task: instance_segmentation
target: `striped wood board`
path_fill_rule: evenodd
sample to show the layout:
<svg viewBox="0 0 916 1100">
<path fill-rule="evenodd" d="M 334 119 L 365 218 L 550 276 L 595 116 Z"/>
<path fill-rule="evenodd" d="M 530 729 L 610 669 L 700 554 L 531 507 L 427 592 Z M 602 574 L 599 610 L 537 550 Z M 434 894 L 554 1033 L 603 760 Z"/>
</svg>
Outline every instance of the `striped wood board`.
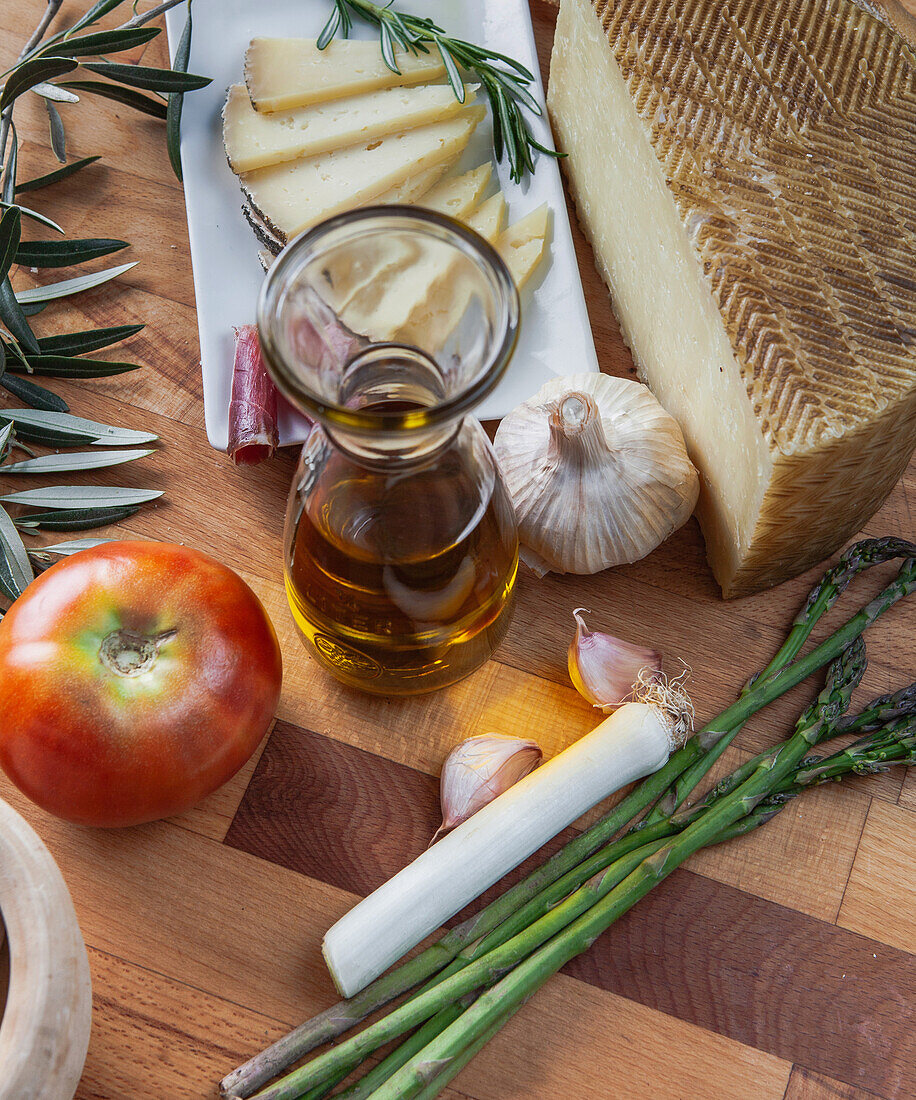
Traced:
<svg viewBox="0 0 916 1100">
<path fill-rule="evenodd" d="M 207 446 L 204 434 L 193 294 L 181 189 L 169 172 L 161 125 L 103 101 L 87 102 L 64 112 L 71 157 L 101 153 L 102 164 L 34 198 L 73 235 L 130 238 L 138 265 L 113 288 L 85 295 L 35 320 L 39 333 L 140 320 L 149 326 L 128 347 L 145 370 L 108 380 L 57 385 L 79 415 L 158 432 L 164 442 L 157 456 L 118 470 L 118 483 L 165 488 L 165 498 L 110 534 L 183 541 L 210 551 L 243 573 L 265 601 L 280 634 L 286 665 L 285 687 L 274 730 L 256 759 L 222 790 L 182 818 L 116 833 L 85 830 L 51 820 L 0 779 L 0 794 L 27 815 L 57 857 L 75 898 L 93 969 L 96 1020 L 79 1100 L 204 1100 L 224 1072 L 334 998 L 318 949 L 323 931 L 355 901 L 424 847 L 437 819 L 436 774 L 449 745 L 474 732 L 535 735 L 550 755 L 591 728 L 594 713 L 568 686 L 564 662 L 575 606 L 591 607 L 591 622 L 650 644 L 689 663 L 701 718 L 729 703 L 749 672 L 767 662 L 815 575 L 740 602 L 723 604 L 707 568 L 694 522 L 642 563 L 593 578 L 522 578 L 516 622 L 495 660 L 453 690 L 407 702 L 366 699 L 331 682 L 302 652 L 286 609 L 280 575 L 280 536 L 291 454 L 257 470 L 238 471 Z M 916 883 L 916 777 L 897 773 L 806 794 L 763 831 L 692 859 L 536 996 L 445 1093 L 451 1100 L 644 1100 L 860 1100 L 916 1097 Z M 875 632 L 864 696 L 912 680 L 914 605 L 891 612 Z M 633 370 L 582 237 L 576 240 L 600 357 L 607 372 L 630 375 Z M 748 725 L 722 763 L 730 767 L 782 733 L 806 697 L 800 690 Z M 915 535 L 916 466 L 912 466 L 866 533 Z M 52 167 L 44 109 L 36 102 L 21 112 L 23 179 Z M 5 0 L 0 9 L 0 62 L 8 63 L 44 8 L 41 0 Z M 555 11 L 546 0 L 531 0 L 543 63 L 549 56 Z M 146 48 L 146 63 L 166 62 L 159 40 Z"/>
</svg>

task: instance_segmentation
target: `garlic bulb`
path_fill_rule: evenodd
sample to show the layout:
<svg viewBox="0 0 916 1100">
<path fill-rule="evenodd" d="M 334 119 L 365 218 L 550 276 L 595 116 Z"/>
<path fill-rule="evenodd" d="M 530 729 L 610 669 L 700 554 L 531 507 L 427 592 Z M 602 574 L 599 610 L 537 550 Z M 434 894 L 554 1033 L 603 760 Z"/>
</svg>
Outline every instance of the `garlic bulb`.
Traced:
<svg viewBox="0 0 916 1100">
<path fill-rule="evenodd" d="M 610 634 L 588 631 L 581 613 L 587 609 L 578 608 L 573 612 L 577 625 L 576 634 L 568 650 L 568 668 L 571 680 L 578 693 L 606 713 L 633 699 L 638 684 L 661 679 L 661 654 L 654 650 L 627 642 Z"/>
<path fill-rule="evenodd" d="M 590 573 L 643 558 L 689 518 L 698 500 L 698 474 L 688 458 L 681 429 L 647 389 L 639 383 L 600 374 L 589 373 L 555 378 L 501 421 L 495 440 L 496 454 L 517 513 L 523 560 L 539 575 L 549 572 Z"/>
<path fill-rule="evenodd" d="M 474 736 L 457 745 L 449 754 L 443 766 L 440 779 L 440 798 L 443 820 L 432 841 L 463 822 L 533 770 L 542 761 L 542 752 L 534 741 L 493 734 Z"/>
</svg>

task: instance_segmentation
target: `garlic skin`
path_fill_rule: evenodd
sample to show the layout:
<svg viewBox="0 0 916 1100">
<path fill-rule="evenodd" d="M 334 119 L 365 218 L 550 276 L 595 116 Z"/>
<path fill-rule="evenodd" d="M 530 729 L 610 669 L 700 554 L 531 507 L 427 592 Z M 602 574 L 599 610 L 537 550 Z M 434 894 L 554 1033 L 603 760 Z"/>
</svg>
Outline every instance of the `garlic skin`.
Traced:
<svg viewBox="0 0 916 1100">
<path fill-rule="evenodd" d="M 589 373 L 551 379 L 534 397 L 503 418 L 495 437 L 494 448 L 516 510 L 523 559 L 541 577 L 547 572 L 587 574 L 644 558 L 691 516 L 699 494 L 699 475 L 687 456 L 681 429 L 643 384 L 601 374 Z"/>
<path fill-rule="evenodd" d="M 431 843 L 467 819 L 529 773 L 542 762 L 543 754 L 534 741 L 487 733 L 467 739 L 453 748 L 446 759 L 440 776 L 440 798 L 443 820 Z"/>
<path fill-rule="evenodd" d="M 628 642 L 609 634 L 588 631 L 581 613 L 588 609 L 578 608 L 573 612 L 577 625 L 576 634 L 568 649 L 568 667 L 571 680 L 578 693 L 605 713 L 609 713 L 626 702 L 631 701 L 638 686 L 650 680 L 661 680 L 661 654 L 654 650 Z"/>
</svg>

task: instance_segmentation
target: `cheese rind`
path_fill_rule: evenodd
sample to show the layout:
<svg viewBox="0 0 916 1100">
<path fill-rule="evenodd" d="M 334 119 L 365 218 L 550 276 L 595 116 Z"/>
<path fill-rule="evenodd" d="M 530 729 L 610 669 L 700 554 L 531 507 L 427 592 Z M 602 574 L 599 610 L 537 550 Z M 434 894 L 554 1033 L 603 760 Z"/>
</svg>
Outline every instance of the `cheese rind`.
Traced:
<svg viewBox="0 0 916 1100">
<path fill-rule="evenodd" d="M 252 103 L 258 111 L 272 112 L 301 107 L 386 88 L 433 82 L 444 76 L 445 69 L 437 50 L 415 55 L 399 50 L 395 55 L 400 73 L 395 73 L 386 65 L 377 41 L 335 39 L 323 50 L 318 50 L 316 41 L 307 38 L 253 38 L 245 56 L 245 80 Z"/>
<path fill-rule="evenodd" d="M 322 155 L 258 170 L 240 176 L 241 185 L 251 206 L 278 237 L 285 240 L 333 214 L 369 203 L 383 193 L 404 183 L 413 175 L 435 166 L 453 164 L 461 154 L 484 113 L 482 108 L 464 108 L 459 117 Z"/>
<path fill-rule="evenodd" d="M 714 571 L 726 595 L 746 595 L 792 576 L 828 555 L 863 525 L 899 477 L 916 443 L 916 307 L 911 284 L 916 261 L 916 99 L 914 54 L 893 30 L 849 0 L 666 0 L 561 0 L 547 102 L 583 227 L 590 238 L 640 374 L 680 423 L 703 484 L 698 512 Z"/>
<path fill-rule="evenodd" d="M 255 111 L 244 84 L 230 85 L 223 113 L 223 140 L 230 166 L 236 174 L 330 151 L 442 120 L 460 113 L 462 107 L 449 85 L 427 85 L 405 88 L 392 88 L 294 110 L 269 114 Z M 466 103 L 473 99 L 477 87 L 466 87 Z"/>
</svg>

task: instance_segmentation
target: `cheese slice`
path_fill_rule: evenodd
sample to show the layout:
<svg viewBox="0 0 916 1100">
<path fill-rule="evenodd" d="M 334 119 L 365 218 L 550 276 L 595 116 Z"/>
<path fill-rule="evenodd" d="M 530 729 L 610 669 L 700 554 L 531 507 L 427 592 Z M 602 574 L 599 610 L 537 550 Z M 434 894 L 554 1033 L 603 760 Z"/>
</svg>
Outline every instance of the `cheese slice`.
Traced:
<svg viewBox="0 0 916 1100">
<path fill-rule="evenodd" d="M 335 39 L 323 50 L 318 50 L 315 39 L 261 38 L 253 38 L 245 56 L 245 80 L 253 105 L 258 111 L 273 112 L 320 103 L 385 88 L 437 81 L 445 75 L 445 69 L 438 51 L 414 55 L 402 50 L 396 50 L 396 60 L 400 73 L 394 73 L 385 63 L 378 41 Z"/>
<path fill-rule="evenodd" d="M 495 247 L 507 266 L 518 288 L 523 287 L 540 262 L 545 251 L 549 226 L 549 208 L 546 204 L 542 205 L 506 229 L 495 241 Z"/>
<path fill-rule="evenodd" d="M 461 220 L 471 213 L 479 204 L 492 176 L 492 166 L 489 162 L 458 176 L 450 176 L 438 183 L 419 199 L 413 201 L 422 207 Z"/>
<path fill-rule="evenodd" d="M 703 484 L 698 512 L 712 566 L 726 596 L 746 595 L 793 576 L 830 554 L 863 526 L 901 475 L 916 444 L 916 56 L 900 32 L 916 43 L 912 18 L 893 0 L 561 0 L 547 100 L 582 224 L 591 240 L 640 375 L 680 423 Z"/>
<path fill-rule="evenodd" d="M 230 166 L 236 174 L 334 150 L 431 123 L 459 114 L 462 108 L 449 85 L 427 85 L 405 88 L 392 88 L 294 110 L 269 114 L 255 111 L 244 84 L 230 86 L 223 114 L 223 140 Z M 466 103 L 474 98 L 478 86 L 466 86 Z"/>
<path fill-rule="evenodd" d="M 284 240 L 334 214 L 371 202 L 384 192 L 401 185 L 411 177 L 437 165 L 450 165 L 458 159 L 484 113 L 483 108 L 466 108 L 455 118 L 314 157 L 265 168 L 240 176 L 242 187 L 251 206 L 278 237 Z"/>
</svg>

